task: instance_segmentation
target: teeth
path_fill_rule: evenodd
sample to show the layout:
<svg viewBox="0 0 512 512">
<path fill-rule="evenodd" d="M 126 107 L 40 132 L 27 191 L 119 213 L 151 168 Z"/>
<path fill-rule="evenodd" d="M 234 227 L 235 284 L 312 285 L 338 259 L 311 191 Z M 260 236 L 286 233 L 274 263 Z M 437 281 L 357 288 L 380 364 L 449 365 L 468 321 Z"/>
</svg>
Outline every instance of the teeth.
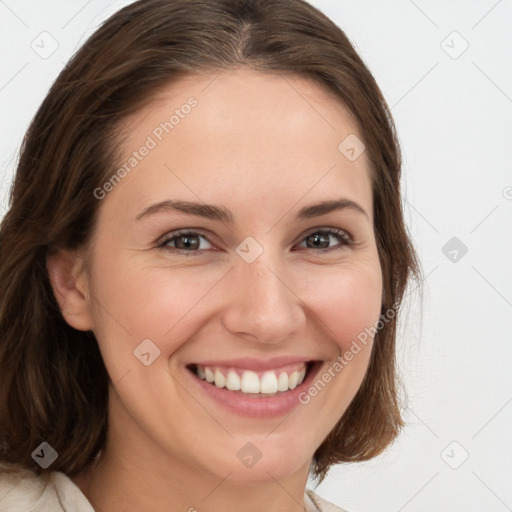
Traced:
<svg viewBox="0 0 512 512">
<path fill-rule="evenodd" d="M 237 373 L 233 370 L 229 370 L 228 375 L 226 381 L 226 388 L 233 391 L 237 391 L 241 389 L 241 380 Z"/>
<path fill-rule="evenodd" d="M 296 386 L 297 388 L 298 380 L 298 372 L 296 371 L 294 371 L 290 374 L 289 379 L 289 388 L 291 389 L 295 389 Z"/>
<path fill-rule="evenodd" d="M 258 376 L 255 372 L 251 371 L 246 371 L 242 374 L 241 385 L 241 391 L 245 393 L 260 393 L 260 380 Z"/>
<path fill-rule="evenodd" d="M 214 385 L 219 388 L 226 388 L 232 391 L 240 391 L 247 394 L 264 394 L 273 395 L 279 392 L 283 392 L 294 389 L 303 382 L 306 374 L 306 369 L 305 365 L 301 370 L 294 370 L 288 374 L 284 371 L 279 372 L 279 376 L 277 376 L 276 371 L 267 371 L 262 374 L 261 380 L 256 372 L 249 370 L 244 370 L 241 377 L 234 369 L 229 369 L 226 376 L 221 372 L 219 368 L 210 368 L 197 365 L 196 370 L 198 377 Z"/>
<path fill-rule="evenodd" d="M 289 387 L 289 378 L 287 373 L 283 372 L 279 375 L 278 383 L 277 387 L 279 392 L 288 391 Z"/>
<path fill-rule="evenodd" d="M 226 383 L 226 379 L 222 373 L 217 369 L 216 368 L 215 375 L 215 385 L 220 388 L 221 388 L 225 387 Z"/>
<path fill-rule="evenodd" d="M 268 394 L 272 393 L 276 393 L 278 389 L 278 383 L 276 375 L 274 371 L 265 372 L 261 380 L 261 393 L 265 393 Z"/>
<path fill-rule="evenodd" d="M 206 381 L 210 383 L 214 382 L 214 375 L 212 371 L 208 368 L 205 368 L 204 371 Z"/>
</svg>

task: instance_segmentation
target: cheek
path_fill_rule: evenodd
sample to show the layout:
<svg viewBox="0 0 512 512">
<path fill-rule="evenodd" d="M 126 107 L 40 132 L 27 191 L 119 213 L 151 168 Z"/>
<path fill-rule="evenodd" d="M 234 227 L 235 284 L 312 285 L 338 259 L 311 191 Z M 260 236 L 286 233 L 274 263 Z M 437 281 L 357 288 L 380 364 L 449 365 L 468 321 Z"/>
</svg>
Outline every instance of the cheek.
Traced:
<svg viewBox="0 0 512 512">
<path fill-rule="evenodd" d="M 145 338 L 152 340 L 162 352 L 171 353 L 179 347 L 182 336 L 175 335 L 188 325 L 198 325 L 203 319 L 199 317 L 202 307 L 197 307 L 203 301 L 207 302 L 208 294 L 222 278 L 227 269 L 215 268 L 203 269 L 199 266 L 187 268 L 165 267 L 165 262 L 159 266 L 141 264 L 138 258 L 122 260 L 106 256 L 102 260 L 102 265 L 97 268 L 93 280 L 100 284 L 93 299 L 93 308 L 98 339 L 107 340 L 115 340 L 118 351 L 121 344 L 131 352 Z"/>
<path fill-rule="evenodd" d="M 341 352 L 347 350 L 351 344 L 359 335 L 378 321 L 381 309 L 382 291 L 382 280 L 379 265 L 366 266 L 368 267 L 348 268 L 337 271 L 333 269 L 324 276 L 319 276 L 311 283 L 306 293 L 309 298 L 308 306 L 319 320 L 319 324 L 324 326 L 327 335 L 332 337 L 338 345 Z"/>
<path fill-rule="evenodd" d="M 222 277 L 222 271 L 198 276 L 192 271 L 186 272 L 182 269 L 171 269 L 116 265 L 110 266 L 106 260 L 105 265 L 96 273 L 95 280 L 101 279 L 100 296 L 94 299 L 94 333 L 99 343 L 101 353 L 110 377 L 126 405 L 134 410 L 141 407 L 140 388 L 160 389 L 173 388 L 168 379 L 168 358 L 184 345 L 205 320 L 202 304 L 208 301 L 208 293 Z M 144 364 L 145 353 L 150 353 L 149 367 Z M 149 401 L 148 409 L 142 416 L 152 417 Z M 166 397 L 171 401 L 180 399 Z M 157 406 L 164 407 L 164 403 Z"/>
</svg>

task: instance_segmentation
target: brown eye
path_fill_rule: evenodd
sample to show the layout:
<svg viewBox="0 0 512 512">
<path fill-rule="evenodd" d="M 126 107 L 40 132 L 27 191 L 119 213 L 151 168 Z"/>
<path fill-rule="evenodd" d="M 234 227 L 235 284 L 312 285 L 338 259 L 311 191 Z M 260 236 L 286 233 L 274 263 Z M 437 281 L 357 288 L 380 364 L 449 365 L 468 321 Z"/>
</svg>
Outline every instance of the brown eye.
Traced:
<svg viewBox="0 0 512 512">
<path fill-rule="evenodd" d="M 304 248 L 324 250 L 340 248 L 347 246 L 352 246 L 353 242 L 349 235 L 343 231 L 339 230 L 318 230 L 306 236 L 299 246 L 299 247 Z"/>
<path fill-rule="evenodd" d="M 194 232 L 186 232 L 184 233 L 179 233 L 167 238 L 161 243 L 160 247 L 189 252 L 197 252 L 200 250 L 212 249 L 212 244 L 207 240 L 205 236 Z"/>
<path fill-rule="evenodd" d="M 200 237 L 196 235 L 180 235 L 174 238 L 174 244 L 176 248 L 184 250 L 195 250 L 199 248 L 200 244 Z"/>
<path fill-rule="evenodd" d="M 309 235 L 306 239 L 306 246 L 310 248 L 324 249 L 329 247 L 331 235 L 324 233 L 314 233 L 316 234 Z"/>
</svg>

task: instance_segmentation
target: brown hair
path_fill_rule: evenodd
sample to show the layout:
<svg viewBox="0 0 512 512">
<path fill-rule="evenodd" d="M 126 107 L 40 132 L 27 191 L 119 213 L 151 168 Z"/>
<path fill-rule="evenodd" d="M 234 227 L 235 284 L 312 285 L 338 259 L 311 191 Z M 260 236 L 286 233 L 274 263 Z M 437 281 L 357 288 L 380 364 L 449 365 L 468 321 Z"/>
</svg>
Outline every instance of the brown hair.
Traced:
<svg viewBox="0 0 512 512">
<path fill-rule="evenodd" d="M 352 112 L 359 124 L 371 159 L 375 233 L 383 278 L 383 313 L 400 305 L 410 276 L 420 277 L 419 265 L 404 225 L 400 193 L 401 156 L 394 126 L 389 110 L 372 75 L 353 48 L 343 31 L 318 10 L 301 0 L 146 0 L 135 2 L 116 13 L 97 30 L 61 72 L 35 116 L 24 140 L 10 198 L 10 207 L 0 226 L 0 461 L 16 463 L 40 472 L 30 455 L 41 442 L 46 441 L 60 454 L 50 468 L 72 475 L 86 468 L 106 442 L 109 379 L 94 334 L 77 330 L 65 323 L 53 293 L 46 268 L 46 255 L 59 248 L 74 249 L 88 247 L 100 203 L 92 192 L 109 178 L 115 168 L 119 126 L 125 116 L 137 110 L 159 88 L 182 73 L 217 71 L 243 66 L 258 70 L 299 74 L 311 78 L 332 93 Z M 314 454 L 312 473 L 321 480 L 334 463 L 367 460 L 379 454 L 394 440 L 403 424 L 398 401 L 395 362 L 396 315 L 377 332 L 369 367 L 359 391 L 339 422 Z"/>
</svg>

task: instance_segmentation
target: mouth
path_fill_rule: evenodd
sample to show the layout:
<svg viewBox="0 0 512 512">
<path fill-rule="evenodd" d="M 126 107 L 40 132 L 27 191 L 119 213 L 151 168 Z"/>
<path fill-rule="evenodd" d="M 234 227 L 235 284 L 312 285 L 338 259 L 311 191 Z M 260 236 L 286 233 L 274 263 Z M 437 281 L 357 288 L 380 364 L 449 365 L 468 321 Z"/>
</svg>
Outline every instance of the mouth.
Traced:
<svg viewBox="0 0 512 512">
<path fill-rule="evenodd" d="M 287 415 L 299 407 L 307 407 L 300 398 L 307 391 L 327 361 L 293 357 L 277 357 L 270 360 L 249 358 L 226 361 L 212 361 L 187 364 L 184 368 L 188 389 L 196 390 L 198 399 L 205 400 L 202 407 L 207 407 L 210 401 L 216 412 L 219 407 L 225 412 L 256 420 L 269 419 Z"/>
<path fill-rule="evenodd" d="M 194 376 L 209 385 L 218 389 L 223 389 L 235 394 L 253 398 L 267 398 L 288 393 L 294 390 L 302 384 L 320 362 L 312 360 L 293 363 L 282 366 L 261 371 L 224 365 L 190 364 L 186 367 Z"/>
</svg>

